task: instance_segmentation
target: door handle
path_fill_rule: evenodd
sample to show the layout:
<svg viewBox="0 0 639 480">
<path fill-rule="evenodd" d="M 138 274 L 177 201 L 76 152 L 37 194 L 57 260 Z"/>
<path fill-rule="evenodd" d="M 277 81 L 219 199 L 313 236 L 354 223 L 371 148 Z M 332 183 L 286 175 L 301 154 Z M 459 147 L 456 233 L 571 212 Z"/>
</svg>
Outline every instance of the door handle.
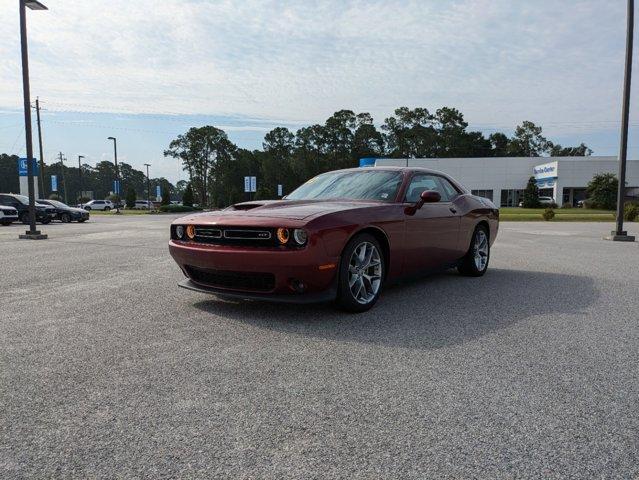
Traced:
<svg viewBox="0 0 639 480">
<path fill-rule="evenodd" d="M 455 209 L 452 205 L 450 208 L 449 206 L 449 210 L 453 213 L 456 213 L 457 212 L 456 207 Z"/>
</svg>

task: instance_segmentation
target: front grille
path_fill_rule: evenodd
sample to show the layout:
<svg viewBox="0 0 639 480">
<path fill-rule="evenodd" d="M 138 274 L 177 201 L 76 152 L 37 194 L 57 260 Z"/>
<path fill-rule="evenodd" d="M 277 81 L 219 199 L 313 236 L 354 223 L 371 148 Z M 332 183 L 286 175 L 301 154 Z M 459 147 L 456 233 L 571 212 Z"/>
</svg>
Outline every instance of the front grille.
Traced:
<svg viewBox="0 0 639 480">
<path fill-rule="evenodd" d="M 219 245 L 232 245 L 256 247 L 274 247 L 279 246 L 274 230 L 269 228 L 251 228 L 196 225 L 194 242 Z"/>
<path fill-rule="evenodd" d="M 190 266 L 186 266 L 187 274 L 196 282 L 213 287 L 217 287 L 236 290 L 262 291 L 267 292 L 273 290 L 275 286 L 275 276 L 271 273 L 240 272 L 226 271 L 202 268 Z"/>
</svg>

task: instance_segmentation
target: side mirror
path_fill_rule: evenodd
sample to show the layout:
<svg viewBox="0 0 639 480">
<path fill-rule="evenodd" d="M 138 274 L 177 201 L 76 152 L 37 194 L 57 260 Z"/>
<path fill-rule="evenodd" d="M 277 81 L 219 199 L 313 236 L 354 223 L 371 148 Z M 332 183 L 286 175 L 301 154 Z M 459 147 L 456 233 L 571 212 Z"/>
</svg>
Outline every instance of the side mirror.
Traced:
<svg viewBox="0 0 639 480">
<path fill-rule="evenodd" d="M 422 192 L 420 196 L 420 202 L 417 202 L 422 204 L 425 203 L 435 203 L 440 201 L 441 199 L 441 195 L 437 191 L 431 190 L 427 190 L 423 192 Z"/>
<path fill-rule="evenodd" d="M 408 215 L 413 215 L 422 207 L 424 203 L 435 203 L 441 201 L 441 195 L 437 191 L 431 190 L 426 190 L 420 194 L 420 199 L 413 205 L 406 207 L 405 212 Z"/>
</svg>

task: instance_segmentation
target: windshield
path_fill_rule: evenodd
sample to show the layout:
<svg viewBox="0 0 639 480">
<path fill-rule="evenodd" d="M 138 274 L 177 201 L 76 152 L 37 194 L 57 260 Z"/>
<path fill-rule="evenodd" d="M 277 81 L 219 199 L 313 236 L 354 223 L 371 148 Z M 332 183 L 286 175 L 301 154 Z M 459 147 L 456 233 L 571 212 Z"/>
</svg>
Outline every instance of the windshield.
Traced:
<svg viewBox="0 0 639 480">
<path fill-rule="evenodd" d="M 401 173 L 396 171 L 380 170 L 376 171 L 370 170 L 355 171 L 354 170 L 329 172 L 311 179 L 288 195 L 287 199 L 297 200 L 310 199 L 325 199 L 338 198 L 358 200 L 372 200 L 390 202 L 394 201 L 403 179 Z"/>
</svg>

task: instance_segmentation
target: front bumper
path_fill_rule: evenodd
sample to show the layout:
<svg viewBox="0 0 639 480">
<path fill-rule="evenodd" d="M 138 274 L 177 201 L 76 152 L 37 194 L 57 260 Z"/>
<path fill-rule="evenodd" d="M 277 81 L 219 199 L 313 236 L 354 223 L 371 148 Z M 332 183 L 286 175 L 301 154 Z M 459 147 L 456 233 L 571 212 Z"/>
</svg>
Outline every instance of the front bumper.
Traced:
<svg viewBox="0 0 639 480">
<path fill-rule="evenodd" d="M 249 298 L 298 303 L 315 302 L 334 299 L 336 294 L 336 286 L 339 258 L 328 258 L 322 245 L 315 243 L 302 249 L 257 248 L 201 244 L 171 240 L 169 244 L 170 253 L 189 280 L 181 283 L 181 287 L 208 293 L 239 298 Z M 213 270 L 217 272 L 237 274 L 272 274 L 274 278 L 273 287 L 266 290 L 259 290 L 206 284 L 191 276 L 188 267 Z M 301 292 L 295 288 L 296 282 L 302 282 L 305 288 Z"/>
</svg>

